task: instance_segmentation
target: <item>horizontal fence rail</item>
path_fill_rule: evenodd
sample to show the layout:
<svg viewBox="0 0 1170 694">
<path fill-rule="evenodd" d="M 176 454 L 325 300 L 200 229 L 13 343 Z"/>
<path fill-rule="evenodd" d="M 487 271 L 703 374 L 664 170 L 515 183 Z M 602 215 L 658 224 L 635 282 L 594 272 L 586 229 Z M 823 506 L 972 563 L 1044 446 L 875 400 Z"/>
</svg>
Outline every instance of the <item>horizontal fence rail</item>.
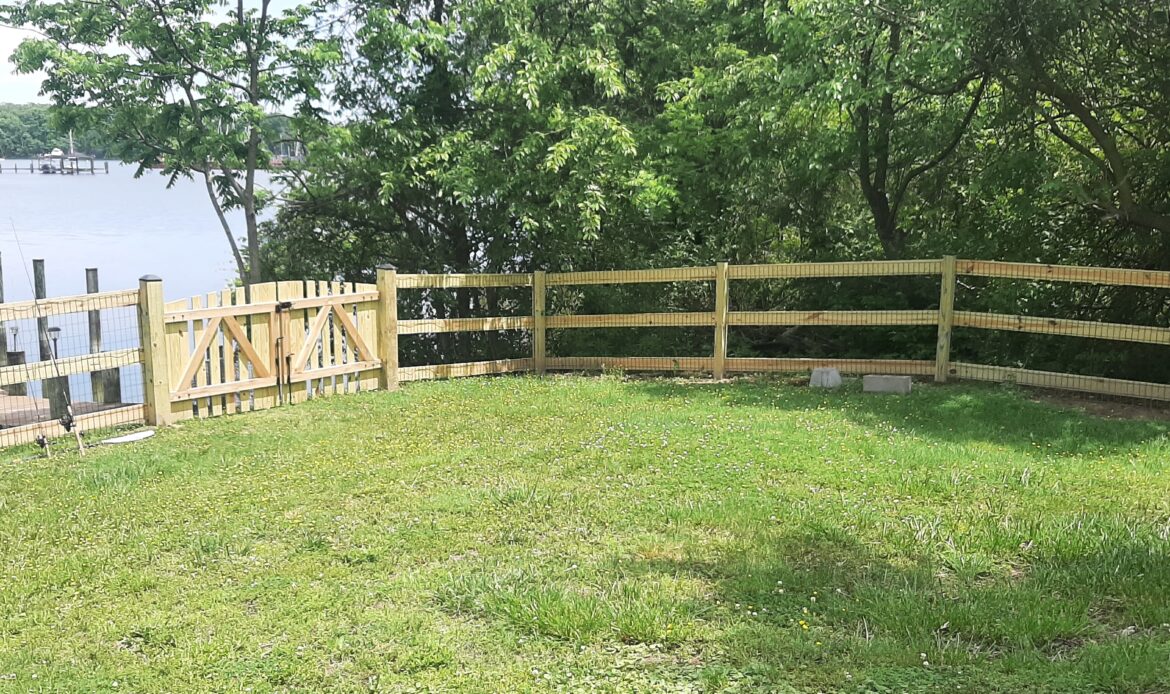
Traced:
<svg viewBox="0 0 1170 694">
<path fill-rule="evenodd" d="M 1170 327 L 1133 325 L 1048 317 L 955 310 L 955 291 L 961 276 L 1033 281 L 1170 289 L 1170 272 L 961 259 L 949 256 L 939 259 L 758 264 L 680 268 L 481 275 L 397 275 L 394 289 L 532 287 L 532 316 L 406 320 L 398 321 L 397 335 L 434 334 L 457 331 L 529 330 L 532 334 L 532 359 L 399 368 L 399 381 L 531 370 L 535 372 L 609 369 L 671 373 L 706 372 L 720 379 L 729 373 L 792 372 L 828 366 L 850 374 L 879 373 L 934 377 L 940 383 L 952 378 L 1017 383 L 1022 385 L 1170 401 L 1170 385 L 950 361 L 953 329 L 968 328 L 1165 345 L 1170 345 Z M 771 326 L 935 326 L 938 331 L 935 360 L 733 357 L 727 355 L 727 332 L 730 327 L 766 327 Z M 938 310 L 735 310 L 728 304 L 732 281 L 839 278 L 910 277 L 936 277 L 940 280 Z M 679 357 L 564 357 L 547 355 L 547 330 L 666 327 L 713 328 L 716 348 L 711 356 Z M 713 281 L 715 310 L 711 311 L 581 314 L 547 313 L 548 287 Z"/>
<path fill-rule="evenodd" d="M 708 373 L 720 380 L 729 374 L 806 371 L 825 366 L 851 374 L 878 373 L 1007 383 L 1170 402 L 1170 385 L 951 360 L 953 330 L 959 328 L 1170 346 L 1170 326 L 1100 322 L 1068 318 L 966 310 L 956 306 L 956 288 L 965 286 L 960 278 L 1170 289 L 1170 272 L 946 258 L 937 259 L 707 266 L 657 269 L 486 274 L 400 274 L 391 266 L 379 267 L 376 284 L 300 281 L 267 283 L 169 302 L 163 301 L 161 281 L 145 277 L 137 290 L 97 292 L 96 279 L 90 294 L 0 305 L 0 325 L 34 324 L 43 332 L 49 319 L 88 314 L 92 338 L 89 353 L 58 354 L 57 359 L 0 364 L 0 385 L 7 400 L 25 408 L 41 407 L 41 400 L 22 394 L 31 383 L 56 384 L 85 373 L 93 375 L 93 400 L 76 413 L 79 427 L 98 428 L 131 423 L 167 424 L 184 419 L 258 410 L 331 394 L 396 387 L 400 382 L 526 372 L 615 370 L 669 373 Z M 935 326 L 934 360 L 776 357 L 740 357 L 727 354 L 729 328 L 800 326 Z M 731 304 L 730 284 L 743 281 L 894 277 L 937 277 L 938 308 L 907 310 L 739 310 Z M 548 312 L 549 287 L 708 282 L 713 298 L 711 310 L 598 314 Z M 710 354 L 683 357 L 561 356 L 548 354 L 548 330 L 694 328 L 713 331 L 714 349 Z M 520 358 L 411 366 L 399 365 L 399 337 L 522 330 L 530 335 L 531 355 Z M 500 287 L 531 291 L 531 311 L 522 315 L 474 317 L 399 317 L 399 292 L 449 290 L 493 291 Z M 66 433 L 57 420 L 9 418 L 0 429 L 0 445 L 14 445 Z M 134 308 L 134 343 L 100 348 L 100 312 Z M 141 368 L 143 402 L 121 402 L 120 370 Z"/>
</svg>

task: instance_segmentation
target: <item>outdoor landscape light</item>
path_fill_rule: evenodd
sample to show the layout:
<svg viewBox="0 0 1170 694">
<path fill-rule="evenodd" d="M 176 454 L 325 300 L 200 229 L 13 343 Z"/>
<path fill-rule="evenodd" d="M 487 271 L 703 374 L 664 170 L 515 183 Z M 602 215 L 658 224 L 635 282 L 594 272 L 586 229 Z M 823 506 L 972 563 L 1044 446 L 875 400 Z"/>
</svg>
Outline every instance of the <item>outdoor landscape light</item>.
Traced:
<svg viewBox="0 0 1170 694">
<path fill-rule="evenodd" d="M 60 327 L 53 326 L 47 329 L 49 336 L 52 341 L 53 348 L 52 352 L 54 359 L 59 356 L 57 344 L 62 330 Z"/>
</svg>

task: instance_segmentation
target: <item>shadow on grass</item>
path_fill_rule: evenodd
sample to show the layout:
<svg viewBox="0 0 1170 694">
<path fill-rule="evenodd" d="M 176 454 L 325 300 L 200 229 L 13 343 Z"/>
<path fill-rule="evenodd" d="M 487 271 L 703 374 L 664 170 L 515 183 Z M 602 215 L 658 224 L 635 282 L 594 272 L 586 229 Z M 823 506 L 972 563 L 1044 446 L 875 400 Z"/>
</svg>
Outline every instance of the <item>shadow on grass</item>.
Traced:
<svg viewBox="0 0 1170 694">
<path fill-rule="evenodd" d="M 895 428 L 900 432 L 952 443 L 984 442 L 1032 452 L 1043 446 L 1046 452 L 1057 455 L 1102 455 L 1130 450 L 1139 445 L 1168 436 L 1170 424 L 1160 421 L 1112 420 L 1029 400 L 1017 390 L 1006 386 L 968 384 L 940 386 L 921 384 L 908 396 L 862 393 L 858 381 L 847 381 L 845 388 L 829 392 L 772 380 L 762 379 L 721 384 L 654 380 L 632 380 L 628 387 L 651 398 L 680 399 L 706 398 L 726 406 L 804 412 L 828 409 L 852 423 L 867 427 Z"/>
<path fill-rule="evenodd" d="M 940 685 L 978 686 L 983 691 L 1161 691 L 1170 681 L 1165 663 L 1170 654 L 1170 636 L 1162 623 L 1170 614 L 1161 597 L 1170 591 L 1170 553 L 1152 537 L 1123 538 L 1121 526 L 1106 530 L 1116 540 L 1084 554 L 1059 545 L 1010 571 L 973 570 L 930 554 L 900 559 L 886 558 L 842 527 L 826 525 L 792 530 L 764 529 L 732 548 L 713 555 L 616 559 L 611 570 L 626 577 L 691 577 L 712 586 L 710 620 L 720 625 L 719 649 L 730 665 L 742 671 L 764 672 L 781 681 L 792 672 L 832 691 L 919 691 Z M 1084 528 L 1086 534 L 1100 533 L 1102 528 Z"/>
</svg>

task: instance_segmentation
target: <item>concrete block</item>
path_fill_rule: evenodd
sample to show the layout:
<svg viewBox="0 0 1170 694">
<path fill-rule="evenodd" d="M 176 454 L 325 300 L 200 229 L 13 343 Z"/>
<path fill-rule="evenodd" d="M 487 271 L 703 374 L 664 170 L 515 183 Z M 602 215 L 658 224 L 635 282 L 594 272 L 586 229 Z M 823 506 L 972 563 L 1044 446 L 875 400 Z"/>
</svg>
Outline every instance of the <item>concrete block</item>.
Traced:
<svg viewBox="0 0 1170 694">
<path fill-rule="evenodd" d="M 912 385 L 912 378 L 908 376 L 886 375 L 865 375 L 863 378 L 863 391 L 868 392 L 902 394 L 910 394 Z"/>
<path fill-rule="evenodd" d="M 842 380 L 838 369 L 834 368 L 815 368 L 812 372 L 809 385 L 816 388 L 836 388 L 841 386 Z"/>
</svg>

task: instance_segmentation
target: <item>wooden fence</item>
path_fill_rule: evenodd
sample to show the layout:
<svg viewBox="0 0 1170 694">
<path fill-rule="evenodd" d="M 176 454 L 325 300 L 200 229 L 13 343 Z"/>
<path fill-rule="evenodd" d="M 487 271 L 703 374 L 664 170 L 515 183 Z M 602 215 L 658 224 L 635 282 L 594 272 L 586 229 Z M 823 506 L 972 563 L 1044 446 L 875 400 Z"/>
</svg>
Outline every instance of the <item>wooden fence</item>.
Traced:
<svg viewBox="0 0 1170 694">
<path fill-rule="evenodd" d="M 732 373 L 795 372 L 830 366 L 846 373 L 878 373 L 929 376 L 939 383 L 954 379 L 982 380 L 1134 398 L 1170 400 L 1170 385 L 951 361 L 953 328 L 973 328 L 1170 345 L 1170 328 L 955 310 L 956 288 L 962 276 L 1034 281 L 1063 282 L 1170 289 L 1170 272 L 1094 267 L 1061 266 L 960 259 L 950 256 L 932 260 L 880 261 L 738 265 L 642 270 L 512 274 L 398 274 L 391 284 L 399 290 L 507 287 L 531 287 L 533 315 L 441 320 L 399 320 L 397 334 L 508 330 L 532 331 L 532 358 L 412 367 L 396 370 L 400 381 L 503 373 L 612 369 L 659 372 L 705 372 L 720 380 Z M 731 326 L 937 326 L 935 360 L 768 358 L 728 357 L 728 331 Z M 737 311 L 730 304 L 730 283 L 745 280 L 878 277 L 933 276 L 939 279 L 939 308 L 928 310 Z M 550 315 L 546 312 L 548 287 L 576 285 L 611 285 L 672 282 L 714 282 L 713 311 L 590 315 Z M 711 355 L 687 357 L 558 357 L 547 354 L 547 331 L 567 328 L 707 327 L 714 331 L 714 349 Z"/>
<path fill-rule="evenodd" d="M 1170 345 L 1170 328 L 956 310 L 956 288 L 964 276 L 1170 289 L 1170 272 L 961 260 L 949 256 L 933 260 L 738 265 L 642 270 L 507 274 L 402 274 L 388 266 L 379 268 L 376 284 L 321 282 L 276 282 L 165 303 L 161 279 L 145 276 L 136 290 L 0 305 L 0 322 L 137 305 L 140 347 L 0 368 L 0 387 L 141 364 L 144 403 L 121 405 L 77 418 L 86 429 L 136 422 L 164 425 L 185 419 L 257 410 L 333 394 L 394 387 L 405 381 L 525 372 L 578 371 L 609 368 L 633 371 L 710 373 L 716 380 L 737 373 L 806 371 L 816 367 L 835 367 L 846 373 L 879 373 L 1003 382 L 1108 395 L 1170 401 L 1170 385 L 951 361 L 951 343 L 954 328 L 997 330 Z M 795 358 L 737 358 L 728 356 L 728 330 L 734 326 L 937 326 L 934 360 Z M 747 280 L 921 276 L 939 278 L 938 308 L 927 310 L 753 311 L 731 307 L 730 283 Z M 549 287 L 670 282 L 713 282 L 713 306 L 711 311 L 585 315 L 547 313 Z M 713 353 L 690 357 L 563 357 L 548 354 L 547 334 L 550 329 L 697 327 L 713 330 Z M 509 330 L 530 332 L 531 356 L 516 359 L 399 367 L 399 336 Z M 399 319 L 399 291 L 502 288 L 531 290 L 531 315 L 444 319 Z M 0 429 L 0 445 L 12 445 L 66 432 L 54 421 Z"/>
</svg>

